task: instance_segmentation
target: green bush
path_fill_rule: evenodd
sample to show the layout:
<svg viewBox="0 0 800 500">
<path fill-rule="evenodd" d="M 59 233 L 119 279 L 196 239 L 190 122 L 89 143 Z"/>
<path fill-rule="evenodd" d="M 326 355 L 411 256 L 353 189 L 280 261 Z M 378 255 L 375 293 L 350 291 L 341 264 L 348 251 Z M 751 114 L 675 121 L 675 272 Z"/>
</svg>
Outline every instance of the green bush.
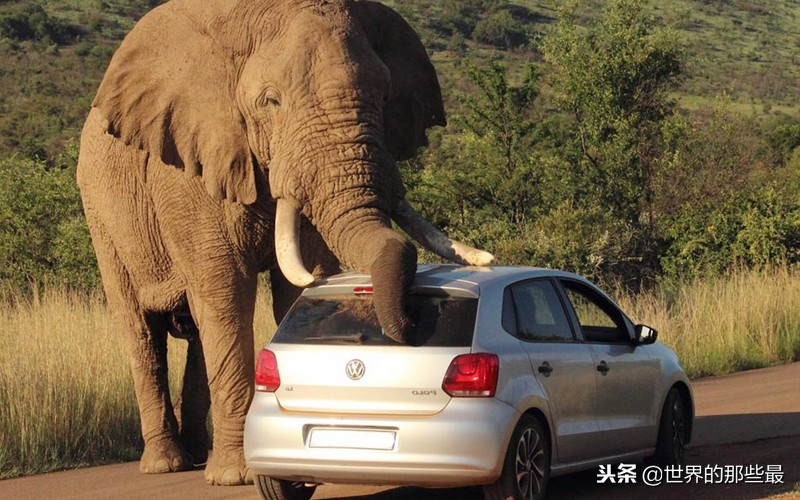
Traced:
<svg viewBox="0 0 800 500">
<path fill-rule="evenodd" d="M 786 164 L 792 156 L 796 150 L 800 149 L 800 117 L 796 117 L 787 115 L 778 115 L 766 121 L 762 127 L 762 133 L 769 148 L 773 163 L 777 166 L 782 166 Z"/>
<path fill-rule="evenodd" d="M 472 33 L 473 38 L 480 42 L 492 45 L 498 48 L 505 49 L 510 49 L 522 46 L 528 43 L 529 38 L 524 25 L 518 21 L 506 10 L 500 10 L 477 22 Z"/>
<path fill-rule="evenodd" d="M 98 281 L 98 273 L 85 222 L 74 174 L 74 160 L 66 167 L 50 167 L 43 161 L 14 157 L 0 161 L 0 288 L 28 290 L 31 283 L 52 283 L 84 288 L 93 287 Z"/>
<path fill-rule="evenodd" d="M 676 217 L 666 229 L 666 234 L 671 241 L 661 260 L 666 279 L 679 279 L 715 276 L 739 267 L 765 269 L 775 265 L 794 264 L 800 262 L 800 200 L 772 185 L 768 185 L 756 190 L 733 192 L 724 202 L 684 212 Z"/>
<path fill-rule="evenodd" d="M 0 14 L 0 37 L 6 37 L 17 42 L 30 40 L 47 44 L 66 44 L 71 42 L 81 35 L 81 29 L 57 18 L 50 17 L 39 3 L 17 2 L 8 7 L 4 13 Z"/>
</svg>

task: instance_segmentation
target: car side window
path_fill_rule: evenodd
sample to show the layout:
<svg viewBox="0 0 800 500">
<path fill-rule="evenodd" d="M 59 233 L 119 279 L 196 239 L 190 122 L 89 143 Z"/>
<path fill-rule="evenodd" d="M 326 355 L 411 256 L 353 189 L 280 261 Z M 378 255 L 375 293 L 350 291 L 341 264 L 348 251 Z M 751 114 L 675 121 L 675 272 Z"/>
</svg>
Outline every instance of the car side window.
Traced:
<svg viewBox="0 0 800 500">
<path fill-rule="evenodd" d="M 554 285 L 548 280 L 538 280 L 514 285 L 506 289 L 505 296 L 502 322 L 505 329 L 524 340 L 533 341 L 573 341 L 574 337 L 565 311 Z"/>
<path fill-rule="evenodd" d="M 603 297 L 584 284 L 570 281 L 561 281 L 562 284 L 579 322 L 585 340 L 589 342 L 624 343 L 630 343 L 630 338 L 625 323 L 619 311 Z"/>
</svg>

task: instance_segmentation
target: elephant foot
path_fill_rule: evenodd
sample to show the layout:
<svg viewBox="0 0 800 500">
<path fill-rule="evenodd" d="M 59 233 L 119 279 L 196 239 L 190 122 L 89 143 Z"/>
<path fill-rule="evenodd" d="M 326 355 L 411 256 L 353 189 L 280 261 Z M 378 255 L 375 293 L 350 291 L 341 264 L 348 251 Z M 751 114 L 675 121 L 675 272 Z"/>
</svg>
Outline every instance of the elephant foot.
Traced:
<svg viewBox="0 0 800 500">
<path fill-rule="evenodd" d="M 228 486 L 250 484 L 254 483 L 252 473 L 245 463 L 243 455 L 241 451 L 234 454 L 226 454 L 215 450 L 209 459 L 205 469 L 205 474 L 206 482 L 211 485 L 219 485 Z"/>
<path fill-rule="evenodd" d="M 146 444 L 144 452 L 141 458 L 139 468 L 141 473 L 153 474 L 193 470 L 193 464 L 191 459 L 179 444 L 172 440 L 167 439 L 153 443 Z"/>
</svg>

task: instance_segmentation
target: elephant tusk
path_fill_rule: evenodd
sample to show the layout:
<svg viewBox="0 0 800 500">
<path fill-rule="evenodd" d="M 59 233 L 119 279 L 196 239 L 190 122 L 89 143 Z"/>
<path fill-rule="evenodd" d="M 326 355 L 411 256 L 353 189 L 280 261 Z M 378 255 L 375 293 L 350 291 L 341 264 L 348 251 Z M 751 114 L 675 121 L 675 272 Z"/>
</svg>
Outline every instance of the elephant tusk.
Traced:
<svg viewBox="0 0 800 500">
<path fill-rule="evenodd" d="M 446 259 L 466 265 L 483 266 L 491 265 L 496 260 L 492 254 L 463 244 L 449 238 L 426 220 L 404 199 L 398 205 L 392 217 L 399 227 L 430 251 Z"/>
<path fill-rule="evenodd" d="M 314 276 L 305 268 L 300 251 L 298 234 L 300 222 L 299 211 L 284 199 L 278 199 L 276 212 L 275 235 L 275 246 L 277 261 L 282 272 L 289 282 L 296 286 L 303 288 L 310 286 L 315 280 Z"/>
</svg>

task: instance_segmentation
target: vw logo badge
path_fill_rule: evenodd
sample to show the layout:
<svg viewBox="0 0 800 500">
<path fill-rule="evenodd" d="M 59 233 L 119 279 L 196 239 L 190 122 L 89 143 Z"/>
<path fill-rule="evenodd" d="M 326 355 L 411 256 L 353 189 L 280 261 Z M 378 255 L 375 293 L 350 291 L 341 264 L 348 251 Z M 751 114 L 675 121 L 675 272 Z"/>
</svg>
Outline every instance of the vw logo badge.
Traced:
<svg viewBox="0 0 800 500">
<path fill-rule="evenodd" d="M 365 373 L 365 366 L 362 361 L 357 359 L 353 359 L 347 363 L 346 368 L 346 373 L 349 378 L 353 380 L 358 380 L 362 378 Z"/>
</svg>

